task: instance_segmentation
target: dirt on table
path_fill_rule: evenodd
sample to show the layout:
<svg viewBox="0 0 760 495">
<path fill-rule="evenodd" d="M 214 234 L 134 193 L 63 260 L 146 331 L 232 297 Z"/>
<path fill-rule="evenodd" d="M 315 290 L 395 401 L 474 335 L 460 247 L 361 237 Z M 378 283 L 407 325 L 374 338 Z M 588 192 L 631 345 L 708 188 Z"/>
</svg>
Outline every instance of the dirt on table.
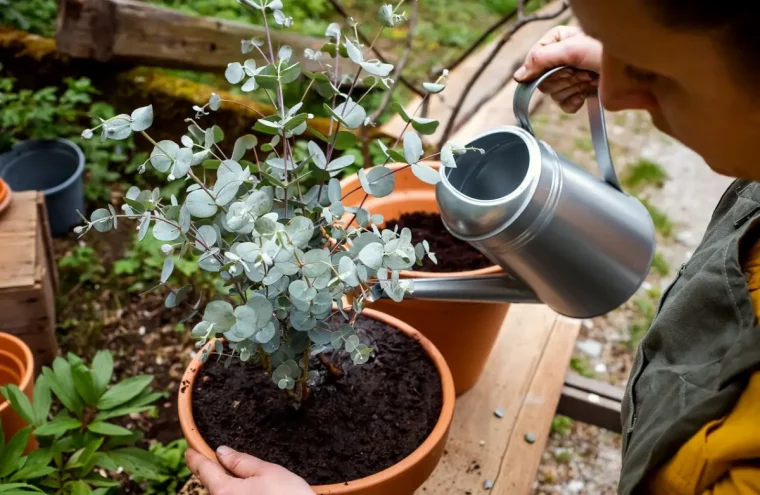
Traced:
<svg viewBox="0 0 760 495">
<path fill-rule="evenodd" d="M 406 227 L 412 231 L 412 240 L 414 244 L 427 240 L 430 246 L 430 251 L 434 253 L 437 259 L 437 264 L 426 257 L 421 268 L 416 270 L 425 272 L 448 273 L 475 270 L 491 267 L 493 263 L 476 249 L 467 243 L 456 238 L 448 232 L 438 214 L 419 212 L 405 213 L 399 219 L 387 221 L 384 228 L 392 230 L 396 227 L 400 230 Z"/>
<path fill-rule="evenodd" d="M 343 371 L 343 377 L 336 378 L 322 370 L 321 383 L 312 388 L 312 397 L 298 408 L 285 392 L 278 389 L 259 365 L 235 362 L 228 368 L 212 355 L 197 377 L 193 392 L 193 414 L 199 431 L 213 449 L 223 444 L 285 467 L 314 485 L 335 484 L 358 479 L 377 473 L 397 463 L 417 449 L 431 433 L 439 418 L 442 406 L 442 387 L 437 369 L 418 342 L 383 323 L 360 316 L 356 323 L 357 333 L 375 351 L 366 365 L 354 366 L 346 353 L 341 353 L 334 361 Z M 341 322 L 336 320 L 332 325 L 337 329 Z M 314 361 L 315 369 L 323 369 Z"/>
</svg>

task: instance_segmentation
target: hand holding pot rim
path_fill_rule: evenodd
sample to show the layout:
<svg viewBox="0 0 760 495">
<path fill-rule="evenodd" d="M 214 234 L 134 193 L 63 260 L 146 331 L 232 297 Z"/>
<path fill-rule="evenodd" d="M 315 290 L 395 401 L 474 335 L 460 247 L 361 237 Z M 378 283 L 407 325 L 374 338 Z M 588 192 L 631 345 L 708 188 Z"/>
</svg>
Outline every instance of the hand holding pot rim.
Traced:
<svg viewBox="0 0 760 495">
<path fill-rule="evenodd" d="M 287 493 L 289 495 L 313 495 L 313 492 L 304 480 L 282 467 L 236 451 L 226 446 L 221 446 L 216 451 L 217 457 L 223 468 L 192 449 L 188 449 L 185 454 L 187 463 L 190 469 L 208 489 L 212 495 L 278 495 Z"/>
</svg>

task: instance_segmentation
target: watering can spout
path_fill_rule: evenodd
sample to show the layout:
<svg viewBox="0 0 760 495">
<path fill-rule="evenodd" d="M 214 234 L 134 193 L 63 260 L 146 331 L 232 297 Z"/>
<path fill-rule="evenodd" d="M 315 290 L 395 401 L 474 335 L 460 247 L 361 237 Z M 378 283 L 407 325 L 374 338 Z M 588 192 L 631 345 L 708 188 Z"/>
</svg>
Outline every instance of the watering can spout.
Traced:
<svg viewBox="0 0 760 495">
<path fill-rule="evenodd" d="M 494 275 L 492 276 L 432 278 L 417 278 L 411 280 L 412 284 L 411 291 L 403 297 L 406 299 L 418 299 L 455 302 L 506 303 L 540 303 L 535 293 L 520 281 L 508 275 Z M 369 298 L 370 302 L 387 297 L 380 284 L 371 287 Z"/>
</svg>

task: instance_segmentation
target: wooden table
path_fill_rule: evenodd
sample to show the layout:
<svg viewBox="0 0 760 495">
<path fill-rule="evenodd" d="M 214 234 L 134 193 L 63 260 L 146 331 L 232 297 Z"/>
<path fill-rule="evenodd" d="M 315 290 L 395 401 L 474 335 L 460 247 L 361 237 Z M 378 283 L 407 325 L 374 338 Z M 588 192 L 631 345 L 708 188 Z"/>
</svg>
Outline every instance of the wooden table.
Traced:
<svg viewBox="0 0 760 495">
<path fill-rule="evenodd" d="M 564 384 L 566 371 L 580 327 L 580 322 L 560 316 L 545 306 L 515 305 L 509 312 L 483 375 L 476 386 L 458 399 L 446 453 L 439 466 L 423 487 L 417 491 L 417 495 L 481 493 L 487 479 L 494 483 L 489 493 L 496 495 L 517 495 L 530 493 Z M 208 493 L 198 487 L 197 480 L 192 480 L 182 493 Z M 536 438 L 533 443 L 526 441 L 527 433 Z M 499 418 L 494 412 L 498 409 L 503 410 L 503 417 Z"/>
</svg>

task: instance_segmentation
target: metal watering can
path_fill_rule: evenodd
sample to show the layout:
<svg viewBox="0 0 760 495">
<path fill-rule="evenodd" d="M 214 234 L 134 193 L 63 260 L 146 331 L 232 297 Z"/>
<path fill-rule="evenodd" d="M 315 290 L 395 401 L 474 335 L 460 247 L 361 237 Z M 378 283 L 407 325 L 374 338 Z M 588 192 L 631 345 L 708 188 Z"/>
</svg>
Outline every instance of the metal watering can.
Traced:
<svg viewBox="0 0 760 495">
<path fill-rule="evenodd" d="M 505 271 L 506 275 L 464 278 L 413 279 L 413 289 L 408 298 L 449 301 L 543 303 L 563 315 L 576 318 L 589 318 L 604 314 L 622 305 L 638 290 L 650 269 L 655 250 L 655 230 L 651 216 L 639 201 L 623 192 L 613 166 L 607 138 L 603 110 L 597 94 L 587 98 L 592 138 L 601 178 L 592 175 L 572 163 L 536 137 L 529 121 L 529 103 L 537 87 L 561 67 L 548 72 L 532 83 L 519 85 L 515 93 L 513 107 L 519 126 L 503 127 L 477 137 L 467 146 L 484 149 L 486 153 L 468 152 L 458 157 L 456 168 L 441 168 L 442 181 L 436 185 L 436 195 L 444 224 L 452 235 L 471 244 Z M 382 289 L 376 285 L 372 296 L 381 297 Z"/>
</svg>

